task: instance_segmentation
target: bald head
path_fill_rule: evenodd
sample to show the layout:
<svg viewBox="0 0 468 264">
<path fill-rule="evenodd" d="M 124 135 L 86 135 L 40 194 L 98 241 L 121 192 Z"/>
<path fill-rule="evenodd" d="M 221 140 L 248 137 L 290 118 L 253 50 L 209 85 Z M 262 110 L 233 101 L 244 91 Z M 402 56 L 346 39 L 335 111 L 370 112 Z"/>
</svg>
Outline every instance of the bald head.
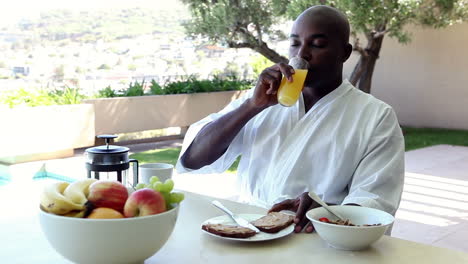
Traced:
<svg viewBox="0 0 468 264">
<path fill-rule="evenodd" d="M 312 6 L 297 17 L 293 25 L 290 36 L 289 58 L 298 57 L 303 59 L 309 63 L 309 71 L 315 74 L 307 74 L 306 85 L 309 87 L 335 87 L 342 82 L 342 74 L 343 64 L 349 57 L 352 51 L 352 46 L 349 42 L 350 28 L 348 21 L 345 15 L 336 9 L 328 6 Z"/>
<path fill-rule="evenodd" d="M 344 14 L 335 8 L 328 6 L 322 5 L 318 5 L 309 8 L 299 15 L 295 21 L 293 28 L 299 24 L 306 24 L 316 23 L 320 24 L 324 27 L 328 28 L 335 32 L 337 37 L 345 44 L 349 42 L 350 28 L 348 20 Z"/>
</svg>

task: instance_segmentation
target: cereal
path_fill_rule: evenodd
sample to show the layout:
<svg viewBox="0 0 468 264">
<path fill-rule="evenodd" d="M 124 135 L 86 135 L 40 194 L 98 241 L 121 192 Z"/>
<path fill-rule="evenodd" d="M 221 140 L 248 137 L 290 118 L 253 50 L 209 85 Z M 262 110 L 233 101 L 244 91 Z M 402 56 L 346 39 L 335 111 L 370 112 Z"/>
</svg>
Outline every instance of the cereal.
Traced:
<svg viewBox="0 0 468 264">
<path fill-rule="evenodd" d="M 318 220 L 322 222 L 338 225 L 349 226 L 357 226 L 357 227 L 361 226 L 365 227 L 374 226 L 378 226 L 382 225 L 381 223 L 373 224 L 356 225 L 352 223 L 349 219 L 343 220 L 334 220 L 336 221 L 331 220 L 327 219 L 329 218 L 323 217 Z"/>
</svg>

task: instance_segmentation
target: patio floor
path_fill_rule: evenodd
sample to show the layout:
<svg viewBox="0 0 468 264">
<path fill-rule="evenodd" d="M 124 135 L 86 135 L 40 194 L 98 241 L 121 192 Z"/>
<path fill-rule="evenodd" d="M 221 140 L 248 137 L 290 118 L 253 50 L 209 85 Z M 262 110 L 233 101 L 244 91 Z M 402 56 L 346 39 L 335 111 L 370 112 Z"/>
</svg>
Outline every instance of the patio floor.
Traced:
<svg viewBox="0 0 468 264">
<path fill-rule="evenodd" d="M 400 207 L 396 215 L 396 220 L 392 235 L 399 238 L 442 247 L 468 252 L 468 245 L 467 241 L 468 235 L 468 147 L 464 147 L 444 145 L 435 146 L 407 152 L 405 156 L 406 170 L 404 191 Z"/>
<path fill-rule="evenodd" d="M 417 150 L 410 151 L 405 154 L 406 162 L 406 176 L 403 197 L 397 214 L 392 236 L 421 243 L 468 252 L 468 245 L 466 241 L 468 234 L 468 147 L 463 147 L 444 145 L 440 145 Z M 0 198 L 5 199 L 18 190 L 17 187 L 25 188 L 29 186 L 31 195 L 38 196 L 37 190 L 39 185 L 45 184 L 50 180 L 42 180 L 32 181 L 33 175 L 38 179 L 45 170 L 56 175 L 65 175 L 70 178 L 77 179 L 86 177 L 82 152 L 78 152 L 75 157 L 54 160 L 42 161 L 21 164 L 0 168 L 13 176 L 11 182 L 0 187 Z M 226 173 L 221 175 L 173 175 L 176 184 L 175 188 L 222 198 L 229 199 L 236 196 L 235 174 Z M 150 149 L 180 146 L 180 140 L 151 144 L 129 146 L 131 152 L 138 152 Z M 11 211 L 18 207 L 4 203 L 1 207 Z M 38 206 L 29 202 L 27 203 L 32 206 Z M 9 217 L 14 217 L 14 212 Z"/>
</svg>

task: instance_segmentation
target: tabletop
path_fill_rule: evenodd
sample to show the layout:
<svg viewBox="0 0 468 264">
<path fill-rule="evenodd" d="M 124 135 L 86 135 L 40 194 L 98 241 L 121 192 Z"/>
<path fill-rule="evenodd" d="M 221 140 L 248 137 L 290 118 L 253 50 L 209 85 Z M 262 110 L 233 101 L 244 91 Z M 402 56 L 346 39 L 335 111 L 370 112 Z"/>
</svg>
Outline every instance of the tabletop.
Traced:
<svg viewBox="0 0 468 264">
<path fill-rule="evenodd" d="M 223 240 L 204 233 L 201 229 L 201 225 L 205 220 L 224 214 L 211 205 L 212 197 L 191 193 L 186 193 L 186 199 L 182 202 L 176 225 L 172 234 L 164 247 L 154 255 L 145 261 L 145 264 L 173 263 L 260 263 L 264 262 L 273 263 L 327 263 L 354 264 L 377 263 L 381 264 L 390 263 L 423 263 L 427 264 L 438 263 L 468 263 L 468 254 L 456 251 L 422 244 L 385 236 L 367 249 L 362 251 L 344 251 L 335 249 L 327 245 L 316 233 L 308 234 L 293 234 L 279 239 L 260 242 L 244 242 Z M 59 255 L 48 243 L 40 228 L 37 214 L 33 216 L 25 214 L 10 218 L 2 216 L 0 223 L 1 232 L 0 249 L 0 263 L 8 264 L 13 263 L 31 263 L 40 264 L 71 263 Z M 238 213 L 265 214 L 266 209 L 220 199 L 225 206 Z"/>
</svg>

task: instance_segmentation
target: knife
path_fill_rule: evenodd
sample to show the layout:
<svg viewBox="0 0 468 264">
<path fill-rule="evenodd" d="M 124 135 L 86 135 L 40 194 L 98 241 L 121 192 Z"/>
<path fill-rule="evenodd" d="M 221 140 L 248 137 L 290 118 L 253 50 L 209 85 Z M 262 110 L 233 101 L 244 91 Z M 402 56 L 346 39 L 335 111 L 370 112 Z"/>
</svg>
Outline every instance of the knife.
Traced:
<svg viewBox="0 0 468 264">
<path fill-rule="evenodd" d="M 213 201 L 212 200 L 212 205 L 213 205 L 224 212 L 228 215 L 229 215 L 231 219 L 235 221 L 238 225 L 253 230 L 257 233 L 258 233 L 261 231 L 253 225 L 248 221 L 245 219 L 234 214 L 228 209 L 222 205 L 219 201 L 215 200 Z"/>
</svg>

